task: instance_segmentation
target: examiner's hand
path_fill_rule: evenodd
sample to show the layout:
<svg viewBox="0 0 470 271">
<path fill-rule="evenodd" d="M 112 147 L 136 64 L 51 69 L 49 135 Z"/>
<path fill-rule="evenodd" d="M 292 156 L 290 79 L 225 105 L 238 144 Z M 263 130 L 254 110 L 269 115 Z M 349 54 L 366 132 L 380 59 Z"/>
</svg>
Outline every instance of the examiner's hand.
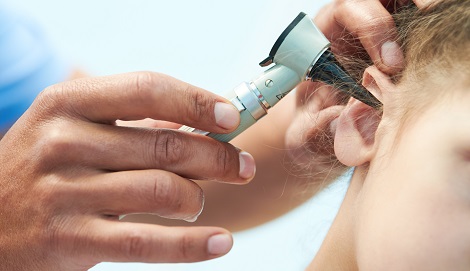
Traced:
<svg viewBox="0 0 470 271">
<path fill-rule="evenodd" d="M 413 2 L 420 8 L 434 1 L 432 0 L 335 0 L 323 8 L 314 19 L 315 23 L 332 43 L 332 49 L 334 53 L 344 54 L 352 54 L 361 46 L 366 50 L 375 65 L 384 72 L 393 74 L 401 70 L 403 63 L 403 56 L 399 44 L 395 43 L 396 37 L 396 30 L 394 21 L 390 13 L 405 5 L 409 4 Z M 359 44 L 354 42 L 352 39 L 358 40 Z"/>
<path fill-rule="evenodd" d="M 187 262 L 206 260 L 220 256 L 231 250 L 232 242 L 229 232 L 221 228 L 207 227 L 169 228 L 160 226 L 119 222 L 119 215 L 134 213 L 153 213 L 168 218 L 194 220 L 203 208 L 203 191 L 191 179 L 213 180 L 238 184 L 247 183 L 254 175 L 254 160 L 249 154 L 241 152 L 229 144 L 219 142 L 207 137 L 168 129 L 156 129 L 115 126 L 115 120 L 135 120 L 149 118 L 184 124 L 217 133 L 231 132 L 239 123 L 239 112 L 226 100 L 216 95 L 161 74 L 145 72 L 97 78 L 80 79 L 52 86 L 42 92 L 31 107 L 0 142 L 0 270 L 86 270 L 100 261 Z"/>
<path fill-rule="evenodd" d="M 355 56 L 358 51 L 365 50 L 375 65 L 385 73 L 394 74 L 400 71 L 403 67 L 403 54 L 396 40 L 396 30 L 394 21 L 390 12 L 413 2 L 421 9 L 436 0 L 334 0 L 323 8 L 314 19 L 315 23 L 330 41 L 332 50 L 335 54 Z M 333 142 L 334 124 L 330 125 L 339 115 L 342 109 L 338 102 L 338 95 L 342 95 L 331 88 L 318 83 L 306 82 L 299 86 L 296 93 L 297 99 L 296 114 L 286 136 L 286 143 L 295 159 L 301 162 L 312 161 L 311 165 L 331 167 L 327 160 L 333 156 Z M 318 162 L 314 159 L 324 159 Z"/>
</svg>

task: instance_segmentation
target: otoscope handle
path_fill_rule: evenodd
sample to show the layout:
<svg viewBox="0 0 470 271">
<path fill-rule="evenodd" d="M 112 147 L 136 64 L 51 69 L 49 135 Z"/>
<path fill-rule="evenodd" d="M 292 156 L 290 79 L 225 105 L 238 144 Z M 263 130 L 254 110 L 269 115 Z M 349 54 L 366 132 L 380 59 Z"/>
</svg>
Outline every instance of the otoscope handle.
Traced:
<svg viewBox="0 0 470 271">
<path fill-rule="evenodd" d="M 240 123 L 238 127 L 234 132 L 227 134 L 220 134 L 212 133 L 187 126 L 182 126 L 179 130 L 205 135 L 215 139 L 222 142 L 228 142 L 251 126 L 258 120 L 254 118 L 247 107 L 253 110 L 258 113 L 254 115 L 259 119 L 266 114 L 266 110 L 260 106 L 255 100 L 255 96 L 251 92 L 249 83 L 244 82 L 238 86 L 234 89 L 225 94 L 225 97 L 230 100 L 235 107 L 239 110 L 240 114 Z M 245 105 L 240 101 L 240 97 L 238 95 L 242 95 L 241 99 L 245 100 L 252 103 Z"/>
<path fill-rule="evenodd" d="M 228 142 L 240 134 L 251 126 L 256 123 L 256 121 L 247 110 L 243 110 L 240 114 L 240 118 L 241 120 L 240 124 L 237 129 L 233 132 L 229 134 L 224 134 L 208 133 L 207 136 L 208 136 L 222 142 Z"/>
<path fill-rule="evenodd" d="M 285 96 L 301 81 L 298 75 L 292 70 L 282 65 L 276 65 L 267 70 L 250 83 L 244 82 L 232 90 L 225 94 L 225 95 L 240 112 L 240 124 L 234 132 L 227 134 L 221 134 L 211 133 L 190 127 L 186 126 L 181 127 L 180 130 L 206 135 L 217 140 L 224 142 L 228 142 L 251 126 L 267 114 L 268 109 L 275 105 L 280 100 Z"/>
</svg>

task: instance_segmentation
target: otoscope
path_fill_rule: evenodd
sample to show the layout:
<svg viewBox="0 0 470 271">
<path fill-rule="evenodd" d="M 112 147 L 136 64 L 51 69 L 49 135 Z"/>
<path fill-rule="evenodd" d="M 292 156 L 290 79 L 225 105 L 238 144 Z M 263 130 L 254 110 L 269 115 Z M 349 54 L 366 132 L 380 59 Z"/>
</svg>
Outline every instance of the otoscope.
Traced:
<svg viewBox="0 0 470 271">
<path fill-rule="evenodd" d="M 275 64 L 253 80 L 249 82 L 244 82 L 225 95 L 239 111 L 241 119 L 239 127 L 233 132 L 229 134 L 216 134 L 185 126 L 181 127 L 180 130 L 206 135 L 222 142 L 228 142 L 266 115 L 268 110 L 276 104 L 301 82 L 306 80 L 319 81 L 329 84 L 353 97 L 374 108 L 380 107 L 381 103 L 376 98 L 349 76 L 335 58 L 329 48 L 330 43 L 322 33 L 305 13 L 301 12 L 288 26 L 278 38 L 271 50 L 268 57 L 258 64 L 263 67 Z"/>
</svg>

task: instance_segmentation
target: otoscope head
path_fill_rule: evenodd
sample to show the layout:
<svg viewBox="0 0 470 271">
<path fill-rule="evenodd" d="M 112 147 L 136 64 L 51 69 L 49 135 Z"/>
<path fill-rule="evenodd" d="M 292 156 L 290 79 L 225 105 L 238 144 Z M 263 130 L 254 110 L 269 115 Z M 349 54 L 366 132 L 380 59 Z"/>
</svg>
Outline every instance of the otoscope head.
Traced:
<svg viewBox="0 0 470 271">
<path fill-rule="evenodd" d="M 268 57 L 259 64 L 262 66 L 267 66 L 273 63 L 283 66 L 294 72 L 297 76 L 289 77 L 291 81 L 289 85 L 296 85 L 302 81 L 306 80 L 319 81 L 329 84 L 366 104 L 375 108 L 379 108 L 382 104 L 376 98 L 354 80 L 351 77 L 341 66 L 336 60 L 334 56 L 329 49 L 330 43 L 323 34 L 306 14 L 301 12 L 282 33 L 275 43 L 270 52 Z"/>
<path fill-rule="evenodd" d="M 301 12 L 289 25 L 282 33 L 276 41 L 271 50 L 268 57 L 260 63 L 260 66 L 264 67 L 273 63 L 283 65 L 295 71 L 301 79 L 305 80 L 308 71 L 311 67 L 318 59 L 322 54 L 330 45 L 330 43 L 305 13 Z"/>
</svg>

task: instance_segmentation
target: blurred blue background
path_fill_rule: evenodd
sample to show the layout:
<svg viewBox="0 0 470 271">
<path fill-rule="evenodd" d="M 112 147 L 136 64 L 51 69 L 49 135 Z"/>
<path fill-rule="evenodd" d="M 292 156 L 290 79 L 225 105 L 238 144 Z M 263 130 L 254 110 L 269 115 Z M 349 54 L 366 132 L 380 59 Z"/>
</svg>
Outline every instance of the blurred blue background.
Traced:
<svg viewBox="0 0 470 271">
<path fill-rule="evenodd" d="M 159 71 L 220 94 L 244 81 L 250 80 L 263 70 L 257 64 L 266 57 L 278 36 L 301 10 L 313 17 L 328 0 L 251 0 L 225 1 L 205 0 L 199 1 L 117 0 L 83 1 L 35 0 L 0 0 L 4 4 L 28 16 L 40 26 L 59 54 L 75 67 L 90 75 L 104 75 L 142 70 Z M 317 250 L 336 213 L 346 189 L 347 180 L 340 180 L 310 201 L 287 215 L 260 227 L 235 234 L 234 249 L 226 257 L 202 263 L 161 265 L 133 264 L 101 264 L 91 270 L 246 270 L 304 270 Z"/>
</svg>

